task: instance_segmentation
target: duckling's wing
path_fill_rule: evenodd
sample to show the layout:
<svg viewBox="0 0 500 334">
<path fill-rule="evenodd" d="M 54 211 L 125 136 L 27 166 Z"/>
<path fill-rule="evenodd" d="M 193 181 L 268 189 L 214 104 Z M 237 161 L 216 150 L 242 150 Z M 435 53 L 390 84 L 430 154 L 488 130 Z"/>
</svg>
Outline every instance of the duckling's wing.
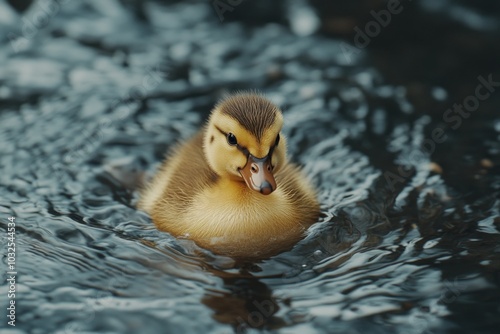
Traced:
<svg viewBox="0 0 500 334">
<path fill-rule="evenodd" d="M 190 201 L 200 192 L 207 187 L 215 183 L 217 179 L 217 174 L 211 170 L 206 160 L 203 150 L 203 140 L 204 134 L 201 130 L 197 135 L 180 148 L 177 154 L 179 158 L 178 162 L 173 169 L 170 181 L 164 194 L 165 198 L 173 201 L 177 201 L 181 209 L 187 207 Z"/>
<path fill-rule="evenodd" d="M 155 209 L 161 206 L 164 210 L 171 210 L 171 213 L 180 213 L 184 211 L 196 194 L 212 184 L 217 180 L 217 175 L 210 168 L 206 161 L 203 149 L 203 134 L 203 130 L 185 143 L 175 148 L 162 165 L 152 181 L 142 194 L 142 198 L 140 204 L 140 208 L 152 214 Z"/>
</svg>

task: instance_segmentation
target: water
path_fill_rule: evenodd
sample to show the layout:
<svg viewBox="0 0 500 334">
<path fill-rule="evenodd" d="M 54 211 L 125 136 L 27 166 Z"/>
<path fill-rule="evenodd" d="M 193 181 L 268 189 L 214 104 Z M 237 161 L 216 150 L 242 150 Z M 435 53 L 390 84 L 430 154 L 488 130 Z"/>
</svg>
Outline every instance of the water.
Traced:
<svg viewBox="0 0 500 334">
<path fill-rule="evenodd" d="M 399 84 L 390 81 L 391 73 L 374 65 L 370 54 L 363 52 L 348 65 L 343 56 L 340 41 L 318 36 L 297 37 L 284 26 L 273 24 L 249 28 L 233 22 L 220 23 L 212 7 L 200 4 L 175 4 L 164 7 L 153 2 L 144 7 L 151 24 L 141 22 L 116 3 L 65 3 L 50 18 L 50 24 L 24 36 L 14 13 L 2 8 L 2 37 L 13 30 L 19 36 L 14 45 L 6 38 L 0 51 L 0 151 L 2 170 L 0 177 L 0 226 L 6 231 L 9 216 L 16 216 L 17 315 L 15 328 L 7 325 L 4 316 L 0 326 L 14 333 L 221 333 L 270 331 L 280 333 L 369 333 L 494 332 L 500 323 L 500 284 L 499 141 L 498 94 L 481 105 L 482 114 L 472 114 L 456 130 L 441 120 L 443 112 L 472 92 L 478 83 L 475 76 L 461 95 L 432 83 L 423 87 L 403 81 L 413 73 L 409 69 Z M 155 229 L 148 215 L 135 209 L 140 181 L 154 172 L 168 148 L 196 132 L 221 94 L 226 90 L 259 89 L 283 108 L 291 158 L 302 165 L 318 190 L 323 214 L 306 238 L 290 251 L 256 263 L 235 263 L 231 258 L 213 255 L 188 240 L 178 240 Z M 444 128 L 447 139 L 430 150 L 423 150 L 436 127 Z M 5 311 L 8 286 L 4 281 L 0 287 L 1 309 Z M 7 250 L 7 239 L 2 237 L 2 250 Z M 37 14 L 36 6 L 26 16 Z"/>
</svg>

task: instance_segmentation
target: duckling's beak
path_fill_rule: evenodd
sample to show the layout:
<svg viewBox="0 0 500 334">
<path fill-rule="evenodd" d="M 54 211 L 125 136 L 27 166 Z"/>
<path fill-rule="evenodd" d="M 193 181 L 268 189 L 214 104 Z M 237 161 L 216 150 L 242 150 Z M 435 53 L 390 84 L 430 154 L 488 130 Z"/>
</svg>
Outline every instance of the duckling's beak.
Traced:
<svg viewBox="0 0 500 334">
<path fill-rule="evenodd" d="M 276 182 L 272 172 L 273 166 L 272 168 L 270 155 L 260 159 L 253 156 L 254 155 L 249 154 L 246 165 L 242 168 L 238 170 L 249 188 L 259 192 L 265 195 L 268 195 L 273 192 L 276 188 Z"/>
</svg>

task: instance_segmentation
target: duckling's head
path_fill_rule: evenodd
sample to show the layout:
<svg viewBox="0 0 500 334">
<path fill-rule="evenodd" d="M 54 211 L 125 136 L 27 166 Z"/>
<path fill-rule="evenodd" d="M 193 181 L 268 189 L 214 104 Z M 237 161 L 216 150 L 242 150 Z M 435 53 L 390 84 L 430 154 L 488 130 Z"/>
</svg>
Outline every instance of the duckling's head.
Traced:
<svg viewBox="0 0 500 334">
<path fill-rule="evenodd" d="M 251 189 L 267 195 L 274 191 L 277 187 L 274 175 L 286 161 L 286 145 L 285 138 L 280 133 L 283 123 L 283 117 L 279 108 L 267 99 L 257 94 L 249 93 L 241 93 L 224 98 L 216 105 L 211 114 L 206 129 L 204 141 L 204 150 L 206 158 L 212 170 L 220 176 L 243 182 Z"/>
</svg>

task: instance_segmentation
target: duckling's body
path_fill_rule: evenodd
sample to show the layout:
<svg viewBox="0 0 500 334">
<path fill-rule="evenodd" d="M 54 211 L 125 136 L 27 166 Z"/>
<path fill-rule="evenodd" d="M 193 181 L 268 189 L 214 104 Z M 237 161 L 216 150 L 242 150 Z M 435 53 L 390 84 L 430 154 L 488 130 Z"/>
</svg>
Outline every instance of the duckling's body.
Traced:
<svg viewBox="0 0 500 334">
<path fill-rule="evenodd" d="M 176 149 L 163 165 L 149 186 L 142 195 L 139 207 L 148 212 L 159 229 L 166 231 L 177 237 L 185 237 L 193 240 L 200 246 L 211 250 L 216 253 L 239 258 L 259 258 L 273 255 L 292 246 L 303 237 L 306 229 L 317 220 L 319 209 L 314 192 L 297 167 L 285 161 L 285 140 L 279 134 L 282 124 L 281 111 L 258 94 L 239 94 L 222 101 L 214 110 L 208 124 L 193 138 Z M 274 112 L 275 118 L 259 119 L 259 113 Z M 233 113 L 255 113 L 250 118 Z M 237 142 L 232 145 L 232 136 Z"/>
</svg>

